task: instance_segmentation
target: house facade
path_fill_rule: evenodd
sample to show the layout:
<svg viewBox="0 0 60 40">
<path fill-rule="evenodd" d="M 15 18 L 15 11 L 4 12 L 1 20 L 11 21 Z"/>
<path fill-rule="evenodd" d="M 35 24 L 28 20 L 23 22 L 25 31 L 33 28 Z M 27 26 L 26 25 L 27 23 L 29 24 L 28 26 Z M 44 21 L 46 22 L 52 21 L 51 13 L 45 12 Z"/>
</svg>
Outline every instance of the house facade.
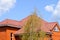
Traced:
<svg viewBox="0 0 60 40">
<path fill-rule="evenodd" d="M 0 22 L 0 40 L 20 40 L 22 39 L 18 36 L 23 33 L 24 33 L 24 27 L 23 27 L 29 18 L 30 16 L 27 17 L 23 19 L 24 20 L 19 21 L 8 19 L 4 20 Z M 45 20 L 41 19 L 42 25 L 41 27 L 37 27 L 36 30 L 37 31 L 41 29 L 42 30 L 45 32 L 46 32 L 47 37 L 44 38 L 44 40 L 60 40 L 60 28 L 58 23 L 56 22 L 46 22 Z M 39 23 L 40 23 L 40 22 L 39 21 Z"/>
</svg>

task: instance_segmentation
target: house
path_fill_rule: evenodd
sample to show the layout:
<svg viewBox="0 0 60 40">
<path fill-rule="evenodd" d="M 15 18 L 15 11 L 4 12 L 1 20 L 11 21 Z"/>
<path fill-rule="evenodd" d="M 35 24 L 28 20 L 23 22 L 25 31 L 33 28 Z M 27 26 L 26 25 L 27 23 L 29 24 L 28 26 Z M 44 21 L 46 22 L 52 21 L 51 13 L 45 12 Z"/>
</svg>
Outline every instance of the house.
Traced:
<svg viewBox="0 0 60 40">
<path fill-rule="evenodd" d="M 26 20 L 28 20 L 30 16 L 27 17 L 23 19 L 24 20 L 19 21 L 8 19 L 4 20 L 0 22 L 0 40 L 21 40 L 21 38 L 19 38 L 19 35 L 26 32 L 24 32 L 24 27 L 22 27 L 26 24 L 24 23 L 28 21 Z M 37 27 L 35 31 L 39 31 L 40 29 L 41 28 L 41 31 L 42 29 L 45 33 L 46 32 L 47 37 L 43 40 L 60 40 L 60 31 L 59 24 L 56 22 L 46 22 L 45 20 L 41 19 L 42 24 L 41 27 L 39 27 Z"/>
</svg>

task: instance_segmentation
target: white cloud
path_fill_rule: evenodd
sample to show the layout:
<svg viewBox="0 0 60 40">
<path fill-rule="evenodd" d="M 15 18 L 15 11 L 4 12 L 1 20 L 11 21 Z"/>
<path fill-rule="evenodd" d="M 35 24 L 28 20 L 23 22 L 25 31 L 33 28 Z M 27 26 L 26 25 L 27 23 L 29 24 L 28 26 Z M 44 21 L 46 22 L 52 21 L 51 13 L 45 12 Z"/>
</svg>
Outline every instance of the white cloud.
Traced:
<svg viewBox="0 0 60 40">
<path fill-rule="evenodd" d="M 53 13 L 53 15 L 55 15 L 60 14 L 60 0 L 59 0 L 56 6 L 55 5 L 55 9 L 54 10 L 54 6 L 48 5 L 45 6 L 45 10 Z"/>
<path fill-rule="evenodd" d="M 6 12 L 7 12 L 13 7 L 16 2 L 16 0 L 0 0 L 0 16 Z"/>
<path fill-rule="evenodd" d="M 45 6 L 45 10 L 49 12 L 52 12 L 54 18 L 58 19 L 59 17 L 60 19 L 60 0 L 59 0 L 55 6 L 55 9 L 54 6 L 49 5 Z M 48 7 L 47 8 L 47 6 L 48 6 Z"/>
<path fill-rule="evenodd" d="M 54 11 L 53 12 L 54 15 L 60 15 L 60 0 L 59 0 L 56 6 Z"/>
<path fill-rule="evenodd" d="M 47 12 L 52 12 L 53 10 L 53 6 L 49 5 L 47 5 L 46 7 L 45 5 L 45 10 L 49 11 Z"/>
</svg>

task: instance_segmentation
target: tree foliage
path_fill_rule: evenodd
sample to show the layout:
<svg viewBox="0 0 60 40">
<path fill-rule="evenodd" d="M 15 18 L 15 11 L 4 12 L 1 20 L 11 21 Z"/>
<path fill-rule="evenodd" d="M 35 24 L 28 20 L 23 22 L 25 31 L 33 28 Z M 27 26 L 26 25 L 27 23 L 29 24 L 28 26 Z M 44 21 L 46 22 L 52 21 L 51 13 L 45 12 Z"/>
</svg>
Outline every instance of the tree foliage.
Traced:
<svg viewBox="0 0 60 40">
<path fill-rule="evenodd" d="M 32 15 L 31 14 L 25 26 L 24 25 L 24 29 L 25 33 L 22 34 L 22 40 L 43 40 L 43 39 L 45 36 L 45 32 L 41 30 L 37 32 L 35 30 L 39 25 L 41 28 L 41 24 L 42 26 L 40 19 L 37 15 L 35 11 Z M 40 23 L 39 24 L 39 22 L 40 22 Z"/>
</svg>

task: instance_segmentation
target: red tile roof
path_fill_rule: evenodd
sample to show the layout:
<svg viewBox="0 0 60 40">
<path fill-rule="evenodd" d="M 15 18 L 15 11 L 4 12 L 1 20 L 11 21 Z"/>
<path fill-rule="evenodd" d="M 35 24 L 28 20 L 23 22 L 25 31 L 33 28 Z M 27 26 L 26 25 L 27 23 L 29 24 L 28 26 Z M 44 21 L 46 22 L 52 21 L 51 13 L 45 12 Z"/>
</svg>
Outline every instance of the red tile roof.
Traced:
<svg viewBox="0 0 60 40">
<path fill-rule="evenodd" d="M 37 31 L 41 29 L 42 30 L 46 32 L 51 32 L 49 31 L 53 29 L 52 28 L 58 23 L 54 22 L 49 22 L 51 23 L 44 21 L 46 20 L 40 19 L 40 22 L 42 22 L 41 28 L 40 26 L 35 29 L 35 31 Z M 27 17 L 21 21 L 20 22 L 21 26 L 25 26 L 24 25 L 28 19 L 29 17 L 30 16 Z M 25 33 L 24 31 L 24 27 L 23 27 L 14 34 L 18 34 Z M 38 23 L 39 23 L 39 22 L 38 21 Z"/>
<path fill-rule="evenodd" d="M 19 22 L 20 26 L 24 26 L 27 21 L 31 15 L 27 17 L 20 21 Z M 49 23 L 45 21 L 46 20 L 41 19 L 41 22 L 44 23 Z M 39 18 L 39 17 L 38 16 L 38 18 Z"/>
<path fill-rule="evenodd" d="M 50 22 L 52 23 L 47 23 L 42 25 L 41 27 L 37 27 L 35 30 L 36 32 L 40 30 L 43 30 L 45 32 L 51 32 L 49 31 L 53 29 L 52 28 L 57 24 L 54 22 Z M 24 27 L 22 28 L 15 33 L 15 34 L 19 34 L 26 33 L 24 31 Z"/>
<path fill-rule="evenodd" d="M 9 19 L 7 19 L 0 22 L 0 27 L 3 26 L 9 26 L 18 28 L 22 27 L 20 26 L 18 21 Z"/>
<path fill-rule="evenodd" d="M 9 26 L 17 28 L 22 28 L 15 33 L 16 34 L 24 33 L 24 27 L 23 27 L 29 18 L 31 16 L 29 16 L 20 21 L 13 20 L 7 19 L 0 22 L 0 27 L 5 26 Z M 58 23 L 54 22 L 47 22 L 44 20 L 40 18 L 40 20 L 41 21 L 37 22 L 42 24 L 41 27 L 39 26 L 34 30 L 37 31 L 42 30 L 46 32 L 51 32 L 49 31 L 53 29 L 53 27 Z M 39 18 L 38 16 L 37 18 Z"/>
<path fill-rule="evenodd" d="M 50 30 L 52 30 L 57 23 L 56 22 L 52 22 L 50 23 L 46 23 L 44 24 L 43 22 L 42 26 L 37 28 L 37 32 L 41 27 L 41 31 L 42 30 L 46 32 L 50 32 Z"/>
</svg>

